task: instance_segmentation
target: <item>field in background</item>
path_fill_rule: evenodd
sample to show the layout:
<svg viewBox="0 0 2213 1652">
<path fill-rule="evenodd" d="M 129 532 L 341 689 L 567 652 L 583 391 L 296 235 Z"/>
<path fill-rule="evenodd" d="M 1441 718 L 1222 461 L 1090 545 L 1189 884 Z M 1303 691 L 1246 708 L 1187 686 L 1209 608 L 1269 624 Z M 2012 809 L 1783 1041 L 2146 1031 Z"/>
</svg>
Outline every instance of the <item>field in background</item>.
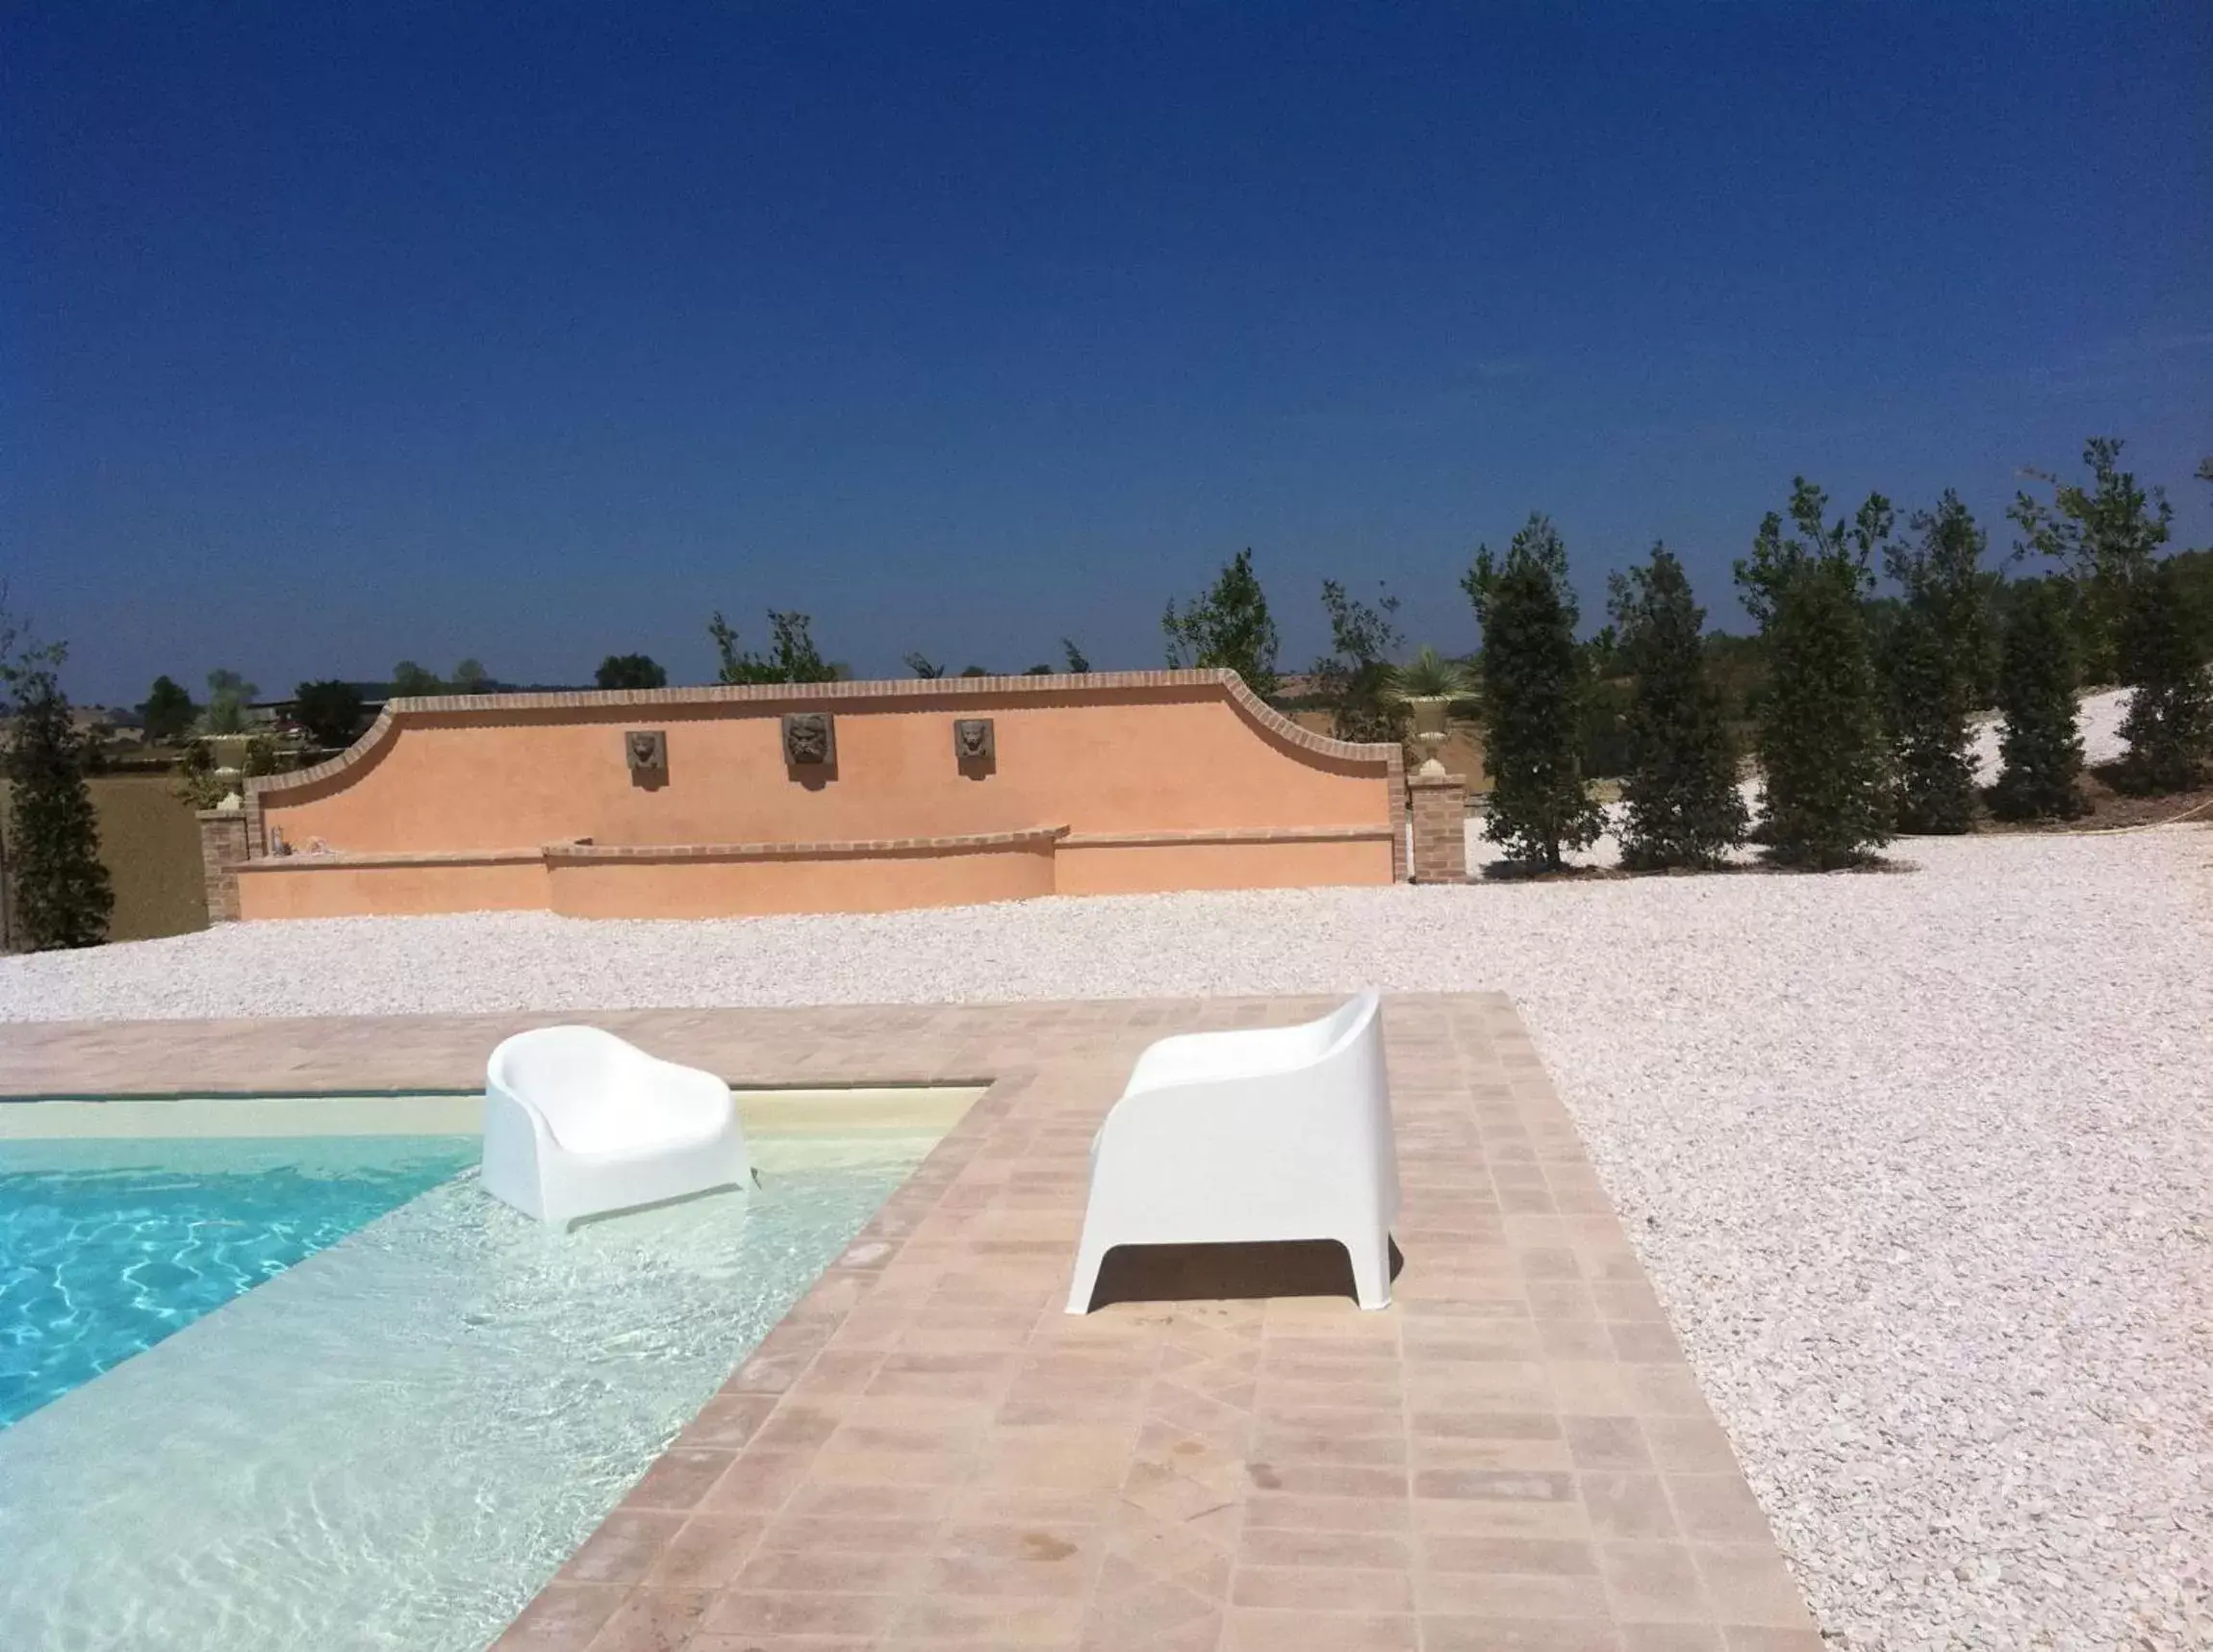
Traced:
<svg viewBox="0 0 2213 1652">
<path fill-rule="evenodd" d="M 115 897 L 111 940 L 143 939 L 199 930 L 208 927 L 196 824 L 191 811 L 172 795 L 172 777 L 161 775 L 95 775 L 89 781 L 98 819 L 102 859 L 109 869 Z M 7 790 L 0 786 L 0 828 L 13 837 L 13 822 L 7 819 Z"/>
</svg>

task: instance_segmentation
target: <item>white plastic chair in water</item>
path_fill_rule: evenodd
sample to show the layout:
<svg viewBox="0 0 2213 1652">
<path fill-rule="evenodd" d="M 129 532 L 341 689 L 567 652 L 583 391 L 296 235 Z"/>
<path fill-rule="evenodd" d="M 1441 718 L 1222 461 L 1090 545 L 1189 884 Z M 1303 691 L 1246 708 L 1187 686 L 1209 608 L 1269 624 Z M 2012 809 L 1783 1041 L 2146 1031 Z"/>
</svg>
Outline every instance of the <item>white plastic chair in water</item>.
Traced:
<svg viewBox="0 0 2213 1652">
<path fill-rule="evenodd" d="M 1361 1308 L 1378 1309 L 1389 1304 L 1389 1230 L 1399 1211 L 1400 1192 L 1377 992 L 1369 989 L 1320 1021 L 1288 1028 L 1170 1036 L 1145 1050 L 1092 1144 L 1089 1197 L 1067 1311 L 1087 1312 L 1104 1258 L 1116 1245 L 1335 1239 L 1348 1250 Z"/>
<path fill-rule="evenodd" d="M 565 1227 L 586 1216 L 641 1207 L 750 1182 L 750 1160 L 730 1088 L 715 1075 L 657 1059 L 607 1031 L 579 1025 L 528 1030 L 501 1042 L 488 1062 L 481 1182 L 487 1192 L 544 1223 Z"/>
</svg>

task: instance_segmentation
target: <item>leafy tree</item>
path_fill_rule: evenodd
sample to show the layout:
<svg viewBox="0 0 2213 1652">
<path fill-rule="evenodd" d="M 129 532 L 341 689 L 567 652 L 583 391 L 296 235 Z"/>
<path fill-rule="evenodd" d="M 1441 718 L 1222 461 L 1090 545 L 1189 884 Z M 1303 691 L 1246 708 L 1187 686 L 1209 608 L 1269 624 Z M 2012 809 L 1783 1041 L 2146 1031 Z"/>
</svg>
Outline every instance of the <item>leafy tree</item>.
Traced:
<svg viewBox="0 0 2213 1652">
<path fill-rule="evenodd" d="M 218 669 L 208 674 L 209 700 L 205 717 L 208 732 L 216 734 L 235 734 L 244 731 L 248 704 L 259 689 L 233 670 Z"/>
<path fill-rule="evenodd" d="M 1482 546 L 1463 582 L 1483 631 L 1482 666 L 1485 707 L 1485 762 L 1492 786 L 1485 836 L 1506 847 L 1512 857 L 1560 869 L 1564 848 L 1586 849 L 1602 831 L 1603 816 L 1584 778 L 1579 754 L 1587 678 L 1584 659 L 1574 636 L 1578 608 L 1568 580 L 1564 544 L 1549 518 L 1535 513 L 1513 538 L 1502 559 Z"/>
<path fill-rule="evenodd" d="M 1708 674 L 1701 638 L 1705 620 L 1678 558 L 1657 543 L 1646 565 L 1610 577 L 1610 607 L 1618 636 L 1619 662 L 1632 676 L 1631 698 L 1625 721 L 1627 762 L 1622 791 L 1625 818 L 1621 833 L 1624 863 L 1636 868 L 1714 867 L 1743 839 L 1748 824 L 1721 692 Z"/>
<path fill-rule="evenodd" d="M 1087 658 L 1071 639 L 1065 637 L 1061 640 L 1066 672 L 1071 674 L 1087 674 L 1093 670 Z"/>
<path fill-rule="evenodd" d="M 187 736 L 199 711 L 187 690 L 165 674 L 157 677 L 151 687 L 148 699 L 139 707 L 143 723 L 145 738 L 152 745 L 171 745 Z"/>
<path fill-rule="evenodd" d="M 1827 521 L 1827 496 L 1817 485 L 1794 477 L 1788 515 L 1793 533 L 1786 533 L 1784 516 L 1770 512 L 1757 529 L 1751 557 L 1738 561 L 1734 572 L 1745 606 L 1761 623 L 1770 673 L 1758 718 L 1758 746 L 1765 785 L 1760 836 L 1779 862 L 1823 869 L 1855 863 L 1888 840 L 1889 806 L 1886 743 L 1862 604 L 1871 581 L 1871 561 L 1888 544 L 1895 516 L 1886 498 L 1872 493 L 1850 520 Z"/>
<path fill-rule="evenodd" d="M 2119 660 L 2132 695 L 2121 730 L 2129 747 L 2118 770 L 2124 788 L 2140 793 L 2181 791 L 2197 786 L 2213 742 L 2213 682 L 2208 682 L 2197 615 L 2173 560 L 2159 563 L 2136 578 L 2119 637 Z"/>
<path fill-rule="evenodd" d="M 446 686 L 437 675 L 412 660 L 403 660 L 393 668 L 392 693 L 394 698 L 427 698 L 441 696 Z"/>
<path fill-rule="evenodd" d="M 313 744 L 321 748 L 342 748 L 351 744 L 359 731 L 365 708 L 362 694 L 351 684 L 335 678 L 300 683 L 295 690 L 293 717 Z"/>
<path fill-rule="evenodd" d="M 822 659 L 811 637 L 811 618 L 802 612 L 768 610 L 772 640 L 769 649 L 761 655 L 738 648 L 738 635 L 718 610 L 712 617 L 709 629 L 720 658 L 719 680 L 726 684 L 806 683 L 835 680 L 834 669 Z"/>
<path fill-rule="evenodd" d="M 660 689 L 667 686 L 668 677 L 665 668 L 644 653 L 606 656 L 598 668 L 595 677 L 597 687 L 602 691 Z"/>
<path fill-rule="evenodd" d="M 1212 588 L 1180 611 L 1171 599 L 1161 621 L 1167 641 L 1167 664 L 1172 668 L 1228 669 L 1236 672 L 1254 693 L 1265 699 L 1278 691 L 1277 658 L 1280 640 L 1261 587 L 1252 569 L 1252 551 L 1247 547 L 1226 564 Z"/>
<path fill-rule="evenodd" d="M 2001 642 L 1998 688 L 2001 769 L 1992 794 L 1993 811 L 2007 819 L 2071 819 L 2085 811 L 2079 788 L 2084 753 L 2077 727 L 2077 679 L 2069 589 L 2063 580 L 2054 578 L 2022 581 L 2011 596 Z"/>
<path fill-rule="evenodd" d="M 1055 669 L 1050 663 L 1039 663 L 1027 668 L 1022 674 L 1035 676 L 1055 674 Z"/>
<path fill-rule="evenodd" d="M 2059 561 L 2080 593 L 2080 663 L 2088 681 L 2114 681 L 2121 627 L 2129 608 L 2129 592 L 2137 579 L 2147 573 L 2171 530 L 2172 509 L 2159 487 L 2145 492 L 2132 473 L 2119 469 L 2124 442 L 2113 438 L 2093 438 L 2086 443 L 2082 459 L 2092 473 L 2089 487 L 2065 481 L 2053 473 L 2031 470 L 2027 473 L 2052 489 L 2048 504 L 2022 491 L 2008 513 L 2025 536 L 2016 545 L 2019 555 L 2039 554 Z"/>
<path fill-rule="evenodd" d="M 1317 694 L 1333 710 L 1333 732 L 1337 739 L 1365 743 L 1403 742 L 1410 718 L 1404 704 L 1392 696 L 1393 671 L 1389 658 L 1405 641 L 1394 621 L 1400 599 L 1384 591 L 1372 605 L 1352 597 L 1336 581 L 1324 581 L 1321 597 L 1331 627 L 1332 652 L 1316 661 L 1311 671 Z"/>
<path fill-rule="evenodd" d="M 958 674 L 963 678 L 975 678 L 985 677 L 996 674 L 979 665 L 971 664 L 963 669 Z"/>
<path fill-rule="evenodd" d="M 57 675 L 64 652 L 57 645 L 2 663 L 14 721 L 7 754 L 13 832 L 10 857 L 19 932 L 32 951 L 94 946 L 105 940 L 114 900 L 108 871 L 100 861 L 97 822 L 86 777 L 87 750 Z"/>
<path fill-rule="evenodd" d="M 478 695 L 491 692 L 490 674 L 484 665 L 476 658 L 464 658 L 454 669 L 450 681 L 454 691 L 463 695 Z"/>
<path fill-rule="evenodd" d="M 912 651 L 904 656 L 903 662 L 916 677 L 925 680 L 934 680 L 945 676 L 945 668 L 942 664 L 933 662 L 919 651 Z"/>
<path fill-rule="evenodd" d="M 1898 823 L 1906 831 L 1953 835 L 1968 830 L 1973 814 L 1974 779 L 1970 724 L 1990 646 L 1986 592 L 1980 561 L 1986 538 L 1955 493 L 1946 491 L 1935 512 L 1917 513 L 1912 521 L 1919 543 L 1887 546 L 1885 567 L 1904 595 L 1881 641 L 1886 723 L 1893 750 Z"/>
</svg>

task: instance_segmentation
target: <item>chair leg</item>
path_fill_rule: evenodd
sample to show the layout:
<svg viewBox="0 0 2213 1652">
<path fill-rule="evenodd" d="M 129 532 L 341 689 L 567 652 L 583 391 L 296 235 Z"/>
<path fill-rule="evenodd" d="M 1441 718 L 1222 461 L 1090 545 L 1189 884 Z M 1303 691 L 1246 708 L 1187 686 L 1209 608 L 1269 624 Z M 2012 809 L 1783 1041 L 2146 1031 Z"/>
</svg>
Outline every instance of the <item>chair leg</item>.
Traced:
<svg viewBox="0 0 2213 1652">
<path fill-rule="evenodd" d="M 1363 1311 L 1386 1309 L 1390 1303 L 1389 1242 L 1387 1229 L 1343 1241 L 1351 1260 L 1359 1306 Z"/>
<path fill-rule="evenodd" d="M 1080 1316 L 1088 1313 L 1105 1256 L 1111 1247 L 1109 1242 L 1095 1240 L 1087 1228 L 1080 1243 L 1066 1312 Z"/>
</svg>

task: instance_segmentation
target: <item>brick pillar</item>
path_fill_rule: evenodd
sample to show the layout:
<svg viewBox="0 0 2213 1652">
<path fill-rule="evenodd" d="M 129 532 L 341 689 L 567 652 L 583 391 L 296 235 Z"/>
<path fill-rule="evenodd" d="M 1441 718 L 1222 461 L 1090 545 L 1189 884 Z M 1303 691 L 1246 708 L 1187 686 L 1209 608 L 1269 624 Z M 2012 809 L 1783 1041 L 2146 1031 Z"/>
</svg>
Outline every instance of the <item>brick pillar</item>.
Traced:
<svg viewBox="0 0 2213 1652">
<path fill-rule="evenodd" d="M 211 924 L 240 920 L 241 914 L 237 866 L 249 857 L 247 821 L 243 810 L 197 810 L 205 896 Z"/>
<path fill-rule="evenodd" d="M 1407 778 L 1412 837 L 1412 879 L 1418 883 L 1466 882 L 1467 878 L 1465 845 L 1465 782 L 1458 775 L 1425 776 L 1415 774 Z"/>
</svg>

